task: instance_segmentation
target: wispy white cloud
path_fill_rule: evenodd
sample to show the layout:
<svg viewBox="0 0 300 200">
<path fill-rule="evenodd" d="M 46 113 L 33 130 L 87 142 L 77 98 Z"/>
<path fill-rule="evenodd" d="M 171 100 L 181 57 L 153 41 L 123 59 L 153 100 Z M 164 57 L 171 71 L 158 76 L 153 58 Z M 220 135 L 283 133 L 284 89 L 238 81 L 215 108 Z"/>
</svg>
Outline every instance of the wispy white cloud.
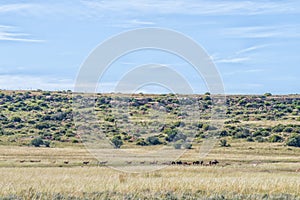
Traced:
<svg viewBox="0 0 300 200">
<path fill-rule="evenodd" d="M 30 35 L 28 34 L 16 32 L 16 27 L 1 25 L 0 26 L 0 41 L 7 41 L 24 42 L 44 42 L 44 40 L 41 40 L 30 38 Z"/>
<path fill-rule="evenodd" d="M 220 32 L 223 36 L 224 35 L 231 37 L 242 38 L 296 38 L 300 37 L 300 26 L 299 24 L 295 24 L 293 25 L 289 25 L 269 26 L 257 26 L 243 27 L 239 27 L 227 28 Z"/>
<path fill-rule="evenodd" d="M 34 7 L 36 6 L 33 4 L 19 3 L 17 4 L 12 4 L 0 5 L 0 13 L 16 12 L 29 10 L 33 8 Z"/>
<path fill-rule="evenodd" d="M 257 46 L 252 46 L 241 50 L 235 53 L 238 55 L 240 54 L 244 54 L 247 53 L 252 52 L 265 47 L 269 45 L 255 45 Z"/>
<path fill-rule="evenodd" d="M 255 69 L 244 69 L 236 70 L 228 72 L 225 72 L 221 74 L 225 76 L 230 76 L 240 74 L 247 74 L 260 73 L 265 71 L 265 69 L 259 68 Z"/>
<path fill-rule="evenodd" d="M 120 0 L 110 1 L 82 0 L 81 2 L 85 5 L 91 8 L 96 9 L 103 11 L 113 11 L 140 12 L 149 14 L 150 13 L 172 14 L 205 15 L 252 15 L 263 14 L 286 13 L 299 13 L 299 9 L 300 5 L 295 1 L 290 0 L 284 2 L 280 1 L 257 1 L 224 1 L 218 0 L 214 1 L 194 0 L 167 0 L 163 1 L 157 0 L 149 0 L 137 1 L 133 0 L 123 1 Z"/>
<path fill-rule="evenodd" d="M 248 57 L 233 57 L 235 58 L 232 58 L 218 59 L 213 62 L 220 63 L 242 63 L 242 62 L 250 60 L 250 58 Z"/>
<path fill-rule="evenodd" d="M 109 25 L 114 27 L 129 28 L 141 27 L 148 26 L 152 26 L 156 24 L 155 22 L 149 21 L 145 21 L 136 19 L 133 19 L 129 20 L 124 20 L 118 23 L 116 23 L 112 25 Z"/>
</svg>

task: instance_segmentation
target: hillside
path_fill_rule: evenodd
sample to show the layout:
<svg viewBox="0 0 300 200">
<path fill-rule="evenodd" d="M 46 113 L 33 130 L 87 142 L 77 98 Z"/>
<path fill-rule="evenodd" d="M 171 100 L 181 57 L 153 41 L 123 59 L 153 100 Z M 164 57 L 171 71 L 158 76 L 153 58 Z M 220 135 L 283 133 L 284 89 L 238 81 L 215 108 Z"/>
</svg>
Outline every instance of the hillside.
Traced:
<svg viewBox="0 0 300 200">
<path fill-rule="evenodd" d="M 275 96 L 268 95 L 231 95 L 226 97 L 226 118 L 222 123 L 224 124 L 221 130 L 217 130 L 210 122 L 213 103 L 208 93 L 204 95 L 183 96 L 167 95 L 151 95 L 139 94 L 131 95 L 109 94 L 97 94 L 95 102 L 95 111 L 99 121 L 99 126 L 108 139 L 118 148 L 137 146 L 172 145 L 176 148 L 191 148 L 201 142 L 213 132 L 220 137 L 220 146 L 228 146 L 228 141 L 239 139 L 246 142 L 276 142 L 283 145 L 300 146 L 300 95 Z M 38 146 L 43 145 L 49 147 L 75 145 L 80 145 L 81 141 L 73 121 L 72 93 L 69 91 L 53 92 L 37 90 L 39 91 L 0 91 L 0 144 L 5 145 Z M 194 108 L 194 103 L 200 106 Z"/>
</svg>

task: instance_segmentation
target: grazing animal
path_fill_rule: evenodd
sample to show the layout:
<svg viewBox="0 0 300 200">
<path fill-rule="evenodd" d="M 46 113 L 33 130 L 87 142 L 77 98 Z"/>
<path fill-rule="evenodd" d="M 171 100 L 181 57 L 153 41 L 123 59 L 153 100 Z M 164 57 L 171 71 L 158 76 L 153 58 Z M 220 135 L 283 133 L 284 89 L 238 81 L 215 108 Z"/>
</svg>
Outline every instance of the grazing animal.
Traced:
<svg viewBox="0 0 300 200">
<path fill-rule="evenodd" d="M 141 161 L 140 164 L 145 164 L 145 161 Z"/>
<path fill-rule="evenodd" d="M 177 161 L 176 164 L 178 165 L 182 165 L 184 163 L 181 161 Z"/>
<path fill-rule="evenodd" d="M 68 164 L 70 162 L 68 161 L 64 161 L 64 164 Z"/>
<path fill-rule="evenodd" d="M 171 165 L 176 165 L 176 163 L 177 162 L 173 161 L 172 160 Z"/>
<path fill-rule="evenodd" d="M 158 163 L 158 161 L 154 161 L 149 163 L 151 164 L 149 165 L 154 165 Z"/>
<path fill-rule="evenodd" d="M 193 165 L 203 165 L 203 161 L 195 161 L 194 160 Z"/>
<path fill-rule="evenodd" d="M 185 162 L 185 165 L 192 165 L 194 163 L 192 162 Z"/>
<path fill-rule="evenodd" d="M 193 165 L 199 165 L 200 163 L 200 161 L 193 161 Z"/>
<path fill-rule="evenodd" d="M 30 162 L 41 162 L 41 160 L 30 160 Z"/>
<path fill-rule="evenodd" d="M 209 161 L 209 165 L 217 165 L 219 162 L 216 160 L 212 160 L 214 161 Z"/>
<path fill-rule="evenodd" d="M 23 163 L 25 162 L 25 160 L 21 160 L 18 162 Z"/>
<path fill-rule="evenodd" d="M 83 161 L 84 166 L 85 165 L 88 165 L 89 163 L 89 161 Z"/>
<path fill-rule="evenodd" d="M 128 164 L 132 164 L 132 161 L 125 161 L 127 165 Z"/>
<path fill-rule="evenodd" d="M 108 163 L 108 161 L 101 161 L 97 163 L 100 165 L 104 165 Z"/>
</svg>

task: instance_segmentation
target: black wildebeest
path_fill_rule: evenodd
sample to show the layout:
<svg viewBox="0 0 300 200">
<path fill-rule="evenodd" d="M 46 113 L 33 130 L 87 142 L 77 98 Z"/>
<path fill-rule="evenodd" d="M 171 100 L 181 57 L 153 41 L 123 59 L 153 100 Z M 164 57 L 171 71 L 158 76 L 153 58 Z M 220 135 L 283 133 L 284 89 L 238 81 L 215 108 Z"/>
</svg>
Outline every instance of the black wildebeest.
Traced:
<svg viewBox="0 0 300 200">
<path fill-rule="evenodd" d="M 194 160 L 193 165 L 203 165 L 203 161 L 195 161 Z"/>
<path fill-rule="evenodd" d="M 30 162 L 41 162 L 41 160 L 30 160 Z"/>
<path fill-rule="evenodd" d="M 83 161 L 84 166 L 85 165 L 88 165 L 89 163 L 89 161 Z"/>
<path fill-rule="evenodd" d="M 182 165 L 184 163 L 181 161 L 177 161 L 176 164 L 178 165 Z"/>
<path fill-rule="evenodd" d="M 209 165 L 217 165 L 219 162 L 216 160 L 212 160 L 214 161 L 209 161 Z"/>
<path fill-rule="evenodd" d="M 68 161 L 64 161 L 64 164 L 68 164 L 70 162 Z"/>
</svg>

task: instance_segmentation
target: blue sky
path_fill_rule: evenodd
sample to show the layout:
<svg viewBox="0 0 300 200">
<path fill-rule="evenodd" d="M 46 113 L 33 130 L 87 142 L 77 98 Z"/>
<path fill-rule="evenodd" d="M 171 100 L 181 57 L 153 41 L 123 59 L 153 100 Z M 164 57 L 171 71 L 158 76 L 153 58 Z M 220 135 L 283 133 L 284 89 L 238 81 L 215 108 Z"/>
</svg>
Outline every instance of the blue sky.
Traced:
<svg viewBox="0 0 300 200">
<path fill-rule="evenodd" d="M 108 38 L 121 32 L 137 28 L 152 27 L 160 27 L 176 30 L 192 38 L 204 48 L 213 60 L 222 77 L 226 93 L 231 94 L 261 94 L 267 92 L 278 94 L 300 93 L 299 89 L 300 61 L 300 2 L 296 0 L 278 1 L 246 1 L 230 0 L 226 1 L 182 0 L 168 0 L 164 1 L 152 0 L 131 1 L 111 0 L 106 1 L 86 0 L 65 0 L 33 1 L 0 0 L 0 89 L 41 89 L 50 90 L 73 89 L 76 77 L 82 63 L 96 46 Z M 145 51 L 123 57 L 115 62 L 104 78 L 102 86 L 109 91 L 126 70 L 142 64 L 157 63 L 173 66 L 190 82 L 198 88 L 197 93 L 206 91 L 205 85 L 199 81 L 191 70 L 186 70 L 189 66 L 184 61 L 172 56 L 161 55 L 157 52 L 149 52 Z"/>
</svg>

